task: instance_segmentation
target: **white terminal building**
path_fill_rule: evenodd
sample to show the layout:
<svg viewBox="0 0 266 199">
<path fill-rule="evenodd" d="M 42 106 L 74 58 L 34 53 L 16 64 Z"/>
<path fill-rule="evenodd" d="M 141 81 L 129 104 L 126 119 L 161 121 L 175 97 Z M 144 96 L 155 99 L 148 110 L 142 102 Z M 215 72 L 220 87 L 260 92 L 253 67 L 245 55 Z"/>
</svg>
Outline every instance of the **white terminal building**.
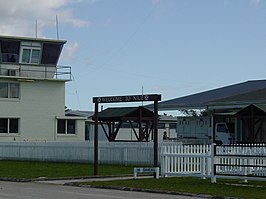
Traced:
<svg viewBox="0 0 266 199">
<path fill-rule="evenodd" d="M 57 65 L 63 46 L 67 42 L 62 40 L 53 40 L 34 38 L 15 37 L 5 36 L 0 36 L 0 128 L 0 141 L 11 141 L 15 140 L 22 141 L 39 141 L 44 140 L 53 141 L 77 141 L 84 140 L 85 127 L 84 123 L 87 118 L 83 117 L 77 117 L 73 118 L 65 116 L 65 86 L 66 82 L 71 80 L 71 67 L 67 66 L 59 66 Z"/>
</svg>

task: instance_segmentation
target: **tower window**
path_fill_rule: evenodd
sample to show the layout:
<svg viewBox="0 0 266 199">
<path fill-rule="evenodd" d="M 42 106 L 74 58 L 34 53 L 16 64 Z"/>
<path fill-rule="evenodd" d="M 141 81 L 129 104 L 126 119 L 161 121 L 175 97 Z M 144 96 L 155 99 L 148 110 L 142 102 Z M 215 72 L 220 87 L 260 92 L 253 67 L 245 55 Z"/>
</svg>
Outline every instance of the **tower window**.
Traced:
<svg viewBox="0 0 266 199">
<path fill-rule="evenodd" d="M 39 64 L 40 62 L 41 49 L 41 45 L 40 43 L 32 42 L 22 42 L 21 47 L 22 54 L 21 57 L 21 63 L 32 64 Z"/>
<path fill-rule="evenodd" d="M 19 41 L 3 40 L 1 42 L 0 40 L 1 54 L 1 61 L 4 62 L 11 62 L 16 63 L 18 62 L 19 54 L 19 49 L 20 43 Z"/>
</svg>

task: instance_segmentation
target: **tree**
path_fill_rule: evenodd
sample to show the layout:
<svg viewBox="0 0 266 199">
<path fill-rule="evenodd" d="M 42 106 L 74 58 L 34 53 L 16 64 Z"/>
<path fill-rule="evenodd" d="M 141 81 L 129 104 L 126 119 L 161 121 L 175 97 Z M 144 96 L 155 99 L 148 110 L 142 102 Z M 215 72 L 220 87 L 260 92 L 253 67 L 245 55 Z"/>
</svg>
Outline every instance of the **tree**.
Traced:
<svg viewBox="0 0 266 199">
<path fill-rule="evenodd" d="M 182 113 L 187 116 L 194 117 L 202 117 L 207 116 L 207 112 L 206 109 L 200 110 L 192 109 L 188 109 L 190 110 L 181 110 Z"/>
</svg>

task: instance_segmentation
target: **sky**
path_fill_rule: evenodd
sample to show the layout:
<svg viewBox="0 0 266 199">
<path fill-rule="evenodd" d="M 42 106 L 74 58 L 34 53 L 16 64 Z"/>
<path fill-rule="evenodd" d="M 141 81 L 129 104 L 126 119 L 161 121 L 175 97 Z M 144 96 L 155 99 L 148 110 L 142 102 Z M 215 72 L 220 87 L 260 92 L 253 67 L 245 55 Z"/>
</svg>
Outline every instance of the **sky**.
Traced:
<svg viewBox="0 0 266 199">
<path fill-rule="evenodd" d="M 163 101 L 250 80 L 266 79 L 266 0 L 148 0 L 47 0 L 43 1 L 31 0 L 0 0 L 0 35 L 36 37 L 36 20 L 37 22 L 37 36 L 43 38 L 56 39 L 58 34 L 60 39 L 67 41 L 58 64 L 72 67 L 72 81 L 66 83 L 66 107 L 75 110 L 93 110 L 92 97 L 101 96 L 133 95 L 146 94 L 161 94 Z M 106 104 L 103 106 L 121 106 L 117 104 Z M 58 33 L 56 29 L 56 15 L 58 19 Z"/>
</svg>

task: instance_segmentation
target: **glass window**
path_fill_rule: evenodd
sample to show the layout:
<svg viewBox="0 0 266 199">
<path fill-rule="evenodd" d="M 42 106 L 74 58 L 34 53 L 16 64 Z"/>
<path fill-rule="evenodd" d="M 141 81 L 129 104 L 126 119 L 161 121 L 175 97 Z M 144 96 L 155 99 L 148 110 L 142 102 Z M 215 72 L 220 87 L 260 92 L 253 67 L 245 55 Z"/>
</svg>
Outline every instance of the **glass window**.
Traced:
<svg viewBox="0 0 266 199">
<path fill-rule="evenodd" d="M 40 54 L 40 50 L 36 49 L 33 49 L 23 48 L 22 58 L 21 62 L 24 63 L 29 63 L 38 64 L 39 62 Z"/>
<path fill-rule="evenodd" d="M 75 122 L 76 124 L 75 120 L 59 119 L 57 121 L 57 133 L 60 134 L 75 134 L 75 125 L 76 127 Z"/>
<path fill-rule="evenodd" d="M 16 118 L 12 119 L 14 118 L 10 119 L 9 120 L 9 133 L 18 133 L 19 130 L 18 125 L 19 127 L 19 122 L 17 121 L 20 121 Z"/>
<path fill-rule="evenodd" d="M 31 63 L 38 64 L 39 63 L 40 51 L 40 50 L 33 49 L 32 51 L 31 62 Z"/>
<path fill-rule="evenodd" d="M 19 131 L 19 119 L 17 118 L 0 118 L 0 133 L 18 133 Z"/>
<path fill-rule="evenodd" d="M 75 134 L 75 120 L 67 120 L 67 134 Z"/>
<path fill-rule="evenodd" d="M 33 42 L 22 42 L 21 45 L 21 49 L 22 53 L 21 58 L 21 63 L 35 64 L 39 64 L 40 62 L 41 43 Z"/>
<path fill-rule="evenodd" d="M 175 123 L 170 123 L 169 127 L 171 128 L 169 129 L 176 129 L 177 128 L 177 124 Z"/>
<path fill-rule="evenodd" d="M 48 43 L 44 43 L 43 45 L 42 54 L 42 58 L 41 63 L 44 64 L 56 65 L 58 61 L 63 45 L 64 44 Z"/>
<path fill-rule="evenodd" d="M 19 84 L 17 83 L 8 83 L 0 82 L 0 98 L 19 98 Z"/>
<path fill-rule="evenodd" d="M 0 133 L 8 133 L 8 119 L 6 118 L 1 118 L 0 121 Z"/>
<path fill-rule="evenodd" d="M 19 41 L 3 40 L 1 41 L 1 48 L 2 62 L 18 62 L 19 52 L 20 43 Z"/>
<path fill-rule="evenodd" d="M 165 123 L 158 123 L 158 129 L 165 129 Z"/>
<path fill-rule="evenodd" d="M 62 119 L 58 119 L 57 124 L 57 133 L 60 134 L 65 134 L 66 130 L 66 127 L 65 129 L 66 125 L 65 124 L 66 120 Z"/>
<path fill-rule="evenodd" d="M 0 83 L 0 98 L 8 98 L 8 83 Z"/>
<path fill-rule="evenodd" d="M 12 98 L 19 98 L 19 84 L 15 83 L 10 83 L 9 88 L 10 91 L 9 94 L 10 92 L 9 97 Z"/>
<path fill-rule="evenodd" d="M 23 49 L 22 58 L 22 63 L 30 63 L 30 51 L 32 50 L 28 49 Z"/>
</svg>

